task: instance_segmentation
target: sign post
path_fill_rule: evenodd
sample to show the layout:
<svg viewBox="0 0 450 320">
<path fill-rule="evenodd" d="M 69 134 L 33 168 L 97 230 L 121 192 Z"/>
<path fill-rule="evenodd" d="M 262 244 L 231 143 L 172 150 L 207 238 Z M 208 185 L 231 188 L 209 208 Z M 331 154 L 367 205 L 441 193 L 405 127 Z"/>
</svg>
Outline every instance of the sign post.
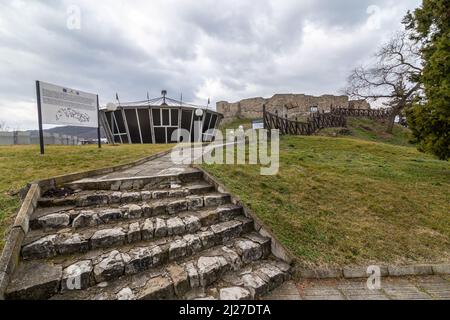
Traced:
<svg viewBox="0 0 450 320">
<path fill-rule="evenodd" d="M 97 94 L 86 93 L 79 90 L 73 89 L 39 81 L 36 81 L 36 88 L 39 126 L 40 144 L 41 154 L 44 154 L 44 139 L 42 127 L 43 123 L 48 124 L 76 126 L 88 127 L 93 128 L 97 128 L 98 145 L 101 149 L 101 137 L 99 117 L 100 116 L 99 103 L 99 98 Z"/>
<path fill-rule="evenodd" d="M 38 114 L 39 132 L 40 150 L 40 154 L 43 155 L 44 155 L 45 150 L 44 149 L 44 138 L 43 134 L 42 117 L 41 101 L 40 86 L 40 81 L 36 81 L 36 88 L 37 100 Z"/>
</svg>

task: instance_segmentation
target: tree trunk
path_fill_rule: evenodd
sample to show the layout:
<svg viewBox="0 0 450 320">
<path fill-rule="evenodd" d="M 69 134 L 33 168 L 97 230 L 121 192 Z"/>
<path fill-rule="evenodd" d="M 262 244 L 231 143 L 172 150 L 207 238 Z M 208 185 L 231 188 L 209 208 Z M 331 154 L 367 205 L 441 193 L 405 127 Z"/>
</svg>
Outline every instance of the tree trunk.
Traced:
<svg viewBox="0 0 450 320">
<path fill-rule="evenodd" d="M 388 125 L 386 131 L 387 133 L 392 134 L 393 130 L 393 128 L 396 116 L 397 115 L 396 112 L 392 112 L 394 113 L 390 116 L 389 115 L 388 121 Z"/>
</svg>

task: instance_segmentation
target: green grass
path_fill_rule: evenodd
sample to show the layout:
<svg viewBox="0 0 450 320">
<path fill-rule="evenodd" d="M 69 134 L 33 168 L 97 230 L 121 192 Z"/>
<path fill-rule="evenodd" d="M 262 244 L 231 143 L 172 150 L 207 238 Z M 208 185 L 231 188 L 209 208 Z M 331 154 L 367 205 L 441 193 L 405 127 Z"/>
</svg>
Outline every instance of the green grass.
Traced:
<svg viewBox="0 0 450 320">
<path fill-rule="evenodd" d="M 450 262 L 450 164 L 418 152 L 415 148 L 360 140 L 355 138 L 305 137 L 286 136 L 281 138 L 280 149 L 280 170 L 277 176 L 261 176 L 258 165 L 204 165 L 205 169 L 214 175 L 236 194 L 272 229 L 279 239 L 297 258 L 303 266 L 327 266 L 366 265 L 370 263 L 403 263 Z"/>
<path fill-rule="evenodd" d="M 84 171 L 106 167 L 125 163 L 145 157 L 168 149 L 170 145 L 123 145 L 117 146 L 105 145 L 99 150 L 96 145 L 80 146 L 46 146 L 46 153 L 43 157 L 39 153 L 39 146 L 32 146 L 0 146 L 0 236 L 0 250 L 3 246 L 3 241 L 8 227 L 12 222 L 20 203 L 19 199 L 16 193 L 29 182 L 65 174 Z"/>
<path fill-rule="evenodd" d="M 224 134 L 224 130 L 229 129 L 237 129 L 242 125 L 244 129 L 244 130 L 251 129 L 252 127 L 251 119 L 243 118 L 237 118 L 231 122 L 223 123 L 219 126 L 219 128 Z"/>
<path fill-rule="evenodd" d="M 387 124 L 381 122 L 363 118 L 347 118 L 347 127 L 348 131 L 342 130 L 344 128 L 329 128 L 321 130 L 317 135 L 330 136 L 347 136 L 363 140 L 386 143 L 403 146 L 414 146 L 411 142 L 412 135 L 410 130 L 399 125 L 394 125 L 392 134 L 386 133 Z M 344 135 L 339 131 L 345 131 Z"/>
</svg>

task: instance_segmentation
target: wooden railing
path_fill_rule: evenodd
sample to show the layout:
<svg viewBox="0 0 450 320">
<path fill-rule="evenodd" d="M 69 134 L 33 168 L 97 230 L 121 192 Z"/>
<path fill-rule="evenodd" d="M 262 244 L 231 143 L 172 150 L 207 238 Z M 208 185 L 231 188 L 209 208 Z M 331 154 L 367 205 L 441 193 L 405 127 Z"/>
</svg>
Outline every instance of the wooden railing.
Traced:
<svg viewBox="0 0 450 320">
<path fill-rule="evenodd" d="M 281 135 L 311 135 L 321 129 L 335 127 L 346 127 L 346 118 L 345 116 L 328 113 L 316 113 L 309 117 L 308 117 L 306 122 L 295 121 L 284 118 L 275 113 L 267 112 L 264 106 L 263 110 L 264 120 L 264 127 L 269 130 L 274 129 L 279 129 Z"/>
<path fill-rule="evenodd" d="M 353 109 L 349 108 L 331 107 L 331 109 L 330 113 L 332 113 L 336 115 L 341 115 L 347 117 L 363 117 L 373 119 L 377 119 L 382 120 L 386 119 L 390 117 L 393 110 L 389 108 L 385 109 Z"/>
</svg>

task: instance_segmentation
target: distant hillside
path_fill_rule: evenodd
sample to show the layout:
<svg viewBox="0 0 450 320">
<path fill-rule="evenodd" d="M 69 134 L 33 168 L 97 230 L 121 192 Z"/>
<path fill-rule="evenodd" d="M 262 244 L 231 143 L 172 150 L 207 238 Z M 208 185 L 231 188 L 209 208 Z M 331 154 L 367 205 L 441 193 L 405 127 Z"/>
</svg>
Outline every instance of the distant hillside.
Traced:
<svg viewBox="0 0 450 320">
<path fill-rule="evenodd" d="M 96 128 L 92 128 L 73 126 L 64 126 L 62 127 L 57 127 L 49 129 L 44 130 L 45 132 L 58 134 L 63 135 L 77 136 L 77 137 L 85 139 L 97 139 L 97 130 Z M 38 134 L 38 130 L 30 130 L 29 132 L 36 135 Z M 105 136 L 102 128 L 101 133 L 103 139 Z"/>
</svg>

